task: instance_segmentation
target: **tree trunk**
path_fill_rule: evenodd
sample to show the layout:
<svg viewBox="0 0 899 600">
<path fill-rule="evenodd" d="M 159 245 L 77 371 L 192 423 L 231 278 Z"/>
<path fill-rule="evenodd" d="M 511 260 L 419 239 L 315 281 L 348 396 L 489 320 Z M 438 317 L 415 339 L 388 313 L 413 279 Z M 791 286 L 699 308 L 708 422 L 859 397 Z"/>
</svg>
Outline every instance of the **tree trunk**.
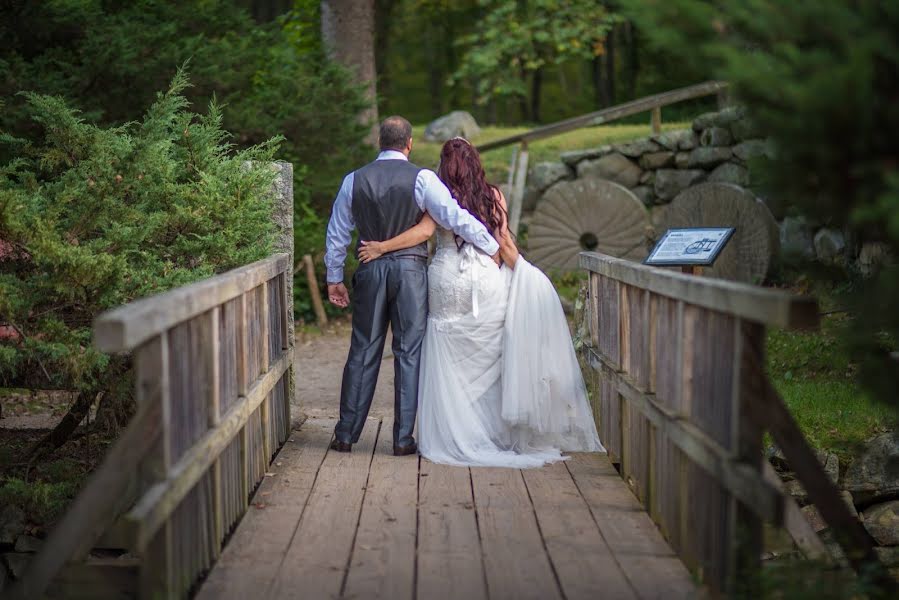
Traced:
<svg viewBox="0 0 899 600">
<path fill-rule="evenodd" d="M 543 78 L 543 69 L 540 68 L 533 72 L 531 84 L 531 100 L 530 115 L 533 122 L 537 123 L 541 122 L 540 110 L 541 106 L 542 82 Z"/>
<path fill-rule="evenodd" d="M 376 74 L 374 43 L 374 33 L 375 21 L 374 0 L 321 0 L 321 13 L 322 40 L 325 48 L 331 58 L 349 68 L 356 75 L 356 79 L 366 87 L 366 95 L 371 105 L 358 116 L 363 123 L 371 125 L 372 129 L 367 141 L 373 145 L 377 144 L 377 129 L 378 113 L 376 101 Z"/>
<path fill-rule="evenodd" d="M 518 101 L 522 122 L 530 122 L 529 105 L 528 98 L 526 94 L 518 96 Z M 519 74 L 523 86 L 527 90 L 527 73 L 522 67 Z"/>
<path fill-rule="evenodd" d="M 613 26 L 608 33 L 606 41 L 606 51 L 604 55 L 605 70 L 604 77 L 604 83 L 606 90 L 605 94 L 608 99 L 608 106 L 614 105 L 616 99 L 615 96 L 615 31 L 616 27 Z"/>
<path fill-rule="evenodd" d="M 97 394 L 97 390 L 81 391 L 75 401 L 61 421 L 49 432 L 37 441 L 28 451 L 28 458 L 31 459 L 44 452 L 51 452 L 60 447 L 68 441 L 78 426 L 88 414 Z"/>
<path fill-rule="evenodd" d="M 382 97 L 386 98 L 390 97 L 391 79 L 391 71 L 387 62 L 389 56 L 390 38 L 393 31 L 391 26 L 392 22 L 393 9 L 396 4 L 394 0 L 376 0 L 375 5 L 375 70 L 377 78 L 377 87 Z"/>
<path fill-rule="evenodd" d="M 626 68 L 628 100 L 633 100 L 636 96 L 636 87 L 639 68 L 638 41 L 638 31 L 632 22 L 628 21 L 625 25 L 625 33 L 627 49 L 626 54 Z"/>
<path fill-rule="evenodd" d="M 608 106 L 610 103 L 608 96 L 608 90 L 604 83 L 604 56 L 595 56 L 591 65 L 591 73 L 594 90 L 594 101 L 598 109 Z"/>
</svg>

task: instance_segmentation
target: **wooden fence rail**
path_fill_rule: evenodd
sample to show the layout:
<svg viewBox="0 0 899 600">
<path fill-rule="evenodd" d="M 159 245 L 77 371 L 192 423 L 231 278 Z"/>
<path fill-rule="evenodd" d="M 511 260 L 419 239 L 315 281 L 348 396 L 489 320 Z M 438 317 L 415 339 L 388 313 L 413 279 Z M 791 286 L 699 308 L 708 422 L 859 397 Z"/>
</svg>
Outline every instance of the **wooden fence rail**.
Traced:
<svg viewBox="0 0 899 600">
<path fill-rule="evenodd" d="M 584 354 L 593 371 L 591 399 L 601 437 L 613 462 L 684 562 L 717 592 L 733 591 L 741 575 L 757 567 L 761 551 L 761 521 L 781 525 L 788 501 L 763 469 L 762 435 L 769 430 L 830 526 L 843 534 L 843 548 L 856 566 L 874 559 L 873 550 L 857 519 L 853 519 L 766 376 L 764 362 L 765 327 L 808 328 L 819 324 L 816 301 L 744 284 L 677 273 L 595 253 L 581 253 L 580 264 L 589 272 L 588 321 L 591 336 Z"/>
<path fill-rule="evenodd" d="M 41 598 L 57 574 L 78 571 L 82 595 L 94 598 L 121 594 L 151 598 L 183 598 L 221 552 L 223 541 L 245 510 L 251 493 L 264 476 L 271 457 L 286 439 L 290 430 L 289 393 L 293 348 L 289 341 L 289 278 L 293 268 L 289 254 L 280 254 L 194 284 L 118 308 L 99 317 L 94 325 L 95 343 L 104 352 L 133 351 L 137 407 L 136 415 L 49 537 L 45 551 L 37 554 L 15 592 L 21 598 Z M 115 544 L 137 558 L 125 574 L 93 578 L 69 566 L 82 560 L 103 534 L 116 539 Z M 66 581 L 55 581 L 55 587 L 66 586 Z"/>
<path fill-rule="evenodd" d="M 714 95 L 718 96 L 720 105 L 728 86 L 727 82 L 710 81 L 641 98 L 628 102 L 532 129 L 521 133 L 478 145 L 478 151 L 485 152 L 514 144 L 520 145 L 512 155 L 509 176 L 509 226 L 511 231 L 517 235 L 528 168 L 528 143 L 537 141 L 579 129 L 611 122 L 622 118 L 649 111 L 651 129 L 652 133 L 661 133 L 661 111 L 663 107 L 688 100 Z"/>
</svg>

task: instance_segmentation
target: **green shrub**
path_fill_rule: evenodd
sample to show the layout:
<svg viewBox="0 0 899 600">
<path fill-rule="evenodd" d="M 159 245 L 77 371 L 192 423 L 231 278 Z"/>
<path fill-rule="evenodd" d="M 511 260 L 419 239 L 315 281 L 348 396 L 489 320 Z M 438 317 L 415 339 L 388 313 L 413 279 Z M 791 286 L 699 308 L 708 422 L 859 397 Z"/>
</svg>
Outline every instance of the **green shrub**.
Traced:
<svg viewBox="0 0 899 600">
<path fill-rule="evenodd" d="M 318 3 L 311 0 L 297 0 L 294 9 L 273 23 L 256 23 L 244 7 L 227 0 L 189 0 L 177 2 L 158 0 L 112 3 L 59 0 L 40 3 L 8 3 L 0 8 L 0 95 L 12 99 L 0 113 L 0 129 L 28 138 L 35 127 L 28 117 L 30 108 L 13 95 L 22 90 L 63 97 L 88 123 L 116 125 L 140 118 L 140 112 L 170 80 L 173 66 L 189 60 L 193 86 L 184 92 L 193 103 L 203 105 L 218 97 L 224 129 L 234 133 L 233 144 L 244 149 L 280 135 L 283 139 L 278 157 L 295 165 L 295 245 L 298 258 L 307 252 L 315 257 L 324 284 L 323 252 L 325 220 L 344 174 L 371 158 L 371 149 L 362 145 L 369 128 L 356 118 L 366 101 L 348 71 L 326 59 L 318 39 Z M 313 316 L 304 278 L 298 278 L 296 292 L 299 317 Z M 0 164 L 12 157 L 0 147 Z"/>
<path fill-rule="evenodd" d="M 29 482 L 15 477 L 10 477 L 0 481 L 0 506 L 16 506 L 24 511 L 29 521 L 42 524 L 49 523 L 59 516 L 77 492 L 77 486 L 71 481 L 52 483 L 40 481 Z"/>
<path fill-rule="evenodd" d="M 188 85 L 185 74 L 179 73 L 166 93 L 160 94 L 141 120 L 108 129 L 87 122 L 60 98 L 30 93 L 24 95 L 30 135 L 26 138 L 3 134 L 2 141 L 11 160 L 0 166 L 0 238 L 8 249 L 0 261 L 0 323 L 12 325 L 20 337 L 0 340 L 0 386 L 48 387 L 119 394 L 126 364 L 101 353 L 91 346 L 91 322 L 99 312 L 141 297 L 156 293 L 265 257 L 270 251 L 273 228 L 268 192 L 274 173 L 258 164 L 273 161 L 277 140 L 235 152 L 224 130 L 220 109 L 214 102 L 204 116 L 193 113 L 183 93 Z"/>
</svg>

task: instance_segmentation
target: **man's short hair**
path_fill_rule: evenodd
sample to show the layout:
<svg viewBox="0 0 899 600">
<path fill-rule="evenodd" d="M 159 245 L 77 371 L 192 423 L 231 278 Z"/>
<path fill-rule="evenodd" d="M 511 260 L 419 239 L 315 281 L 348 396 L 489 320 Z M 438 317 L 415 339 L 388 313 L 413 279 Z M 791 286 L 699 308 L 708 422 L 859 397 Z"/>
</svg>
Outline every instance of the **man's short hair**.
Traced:
<svg viewBox="0 0 899 600">
<path fill-rule="evenodd" d="M 379 133 L 379 143 L 381 151 L 391 149 L 400 151 L 406 148 L 412 136 L 412 127 L 409 121 L 402 117 L 397 115 L 388 117 L 381 122 Z"/>
</svg>

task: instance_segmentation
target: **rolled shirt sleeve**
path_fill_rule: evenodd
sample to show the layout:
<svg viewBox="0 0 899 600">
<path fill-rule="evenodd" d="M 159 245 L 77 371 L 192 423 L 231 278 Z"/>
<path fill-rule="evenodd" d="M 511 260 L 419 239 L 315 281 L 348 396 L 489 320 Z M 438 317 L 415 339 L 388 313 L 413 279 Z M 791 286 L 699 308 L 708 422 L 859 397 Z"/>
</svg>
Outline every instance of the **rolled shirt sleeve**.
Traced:
<svg viewBox="0 0 899 600">
<path fill-rule="evenodd" d="M 416 180 L 415 191 L 415 199 L 421 209 L 428 212 L 435 221 L 441 226 L 452 231 L 477 248 L 492 256 L 499 250 L 499 245 L 483 224 L 467 210 L 461 207 L 451 195 L 449 190 L 432 170 L 422 169 Z"/>
<path fill-rule="evenodd" d="M 327 280 L 329 284 L 343 282 L 345 261 L 347 254 L 347 248 L 352 239 L 352 232 L 355 228 L 351 205 L 354 177 L 353 172 L 345 177 L 333 204 L 331 216 L 327 228 L 325 261 L 327 272 Z"/>
</svg>

